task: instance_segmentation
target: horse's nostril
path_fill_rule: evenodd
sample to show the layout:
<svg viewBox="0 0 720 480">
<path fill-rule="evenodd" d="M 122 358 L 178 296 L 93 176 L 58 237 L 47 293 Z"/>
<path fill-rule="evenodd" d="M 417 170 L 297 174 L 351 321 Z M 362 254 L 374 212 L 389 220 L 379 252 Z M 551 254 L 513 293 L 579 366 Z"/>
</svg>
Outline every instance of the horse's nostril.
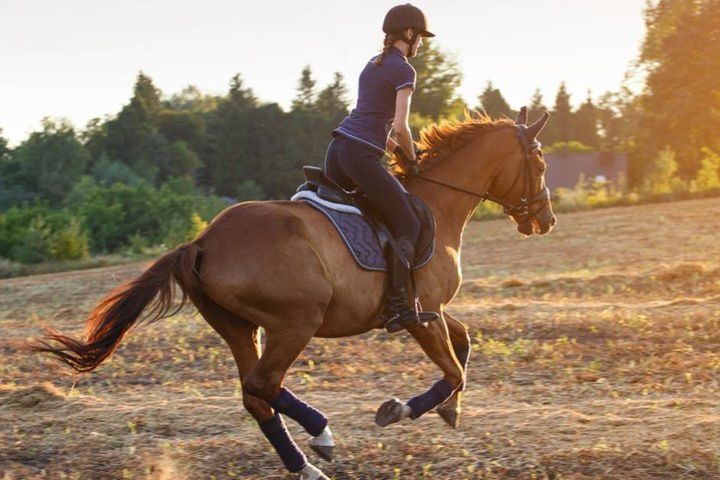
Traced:
<svg viewBox="0 0 720 480">
<path fill-rule="evenodd" d="M 554 215 L 551 220 L 551 226 L 552 226 L 556 225 L 557 221 L 556 217 Z"/>
</svg>

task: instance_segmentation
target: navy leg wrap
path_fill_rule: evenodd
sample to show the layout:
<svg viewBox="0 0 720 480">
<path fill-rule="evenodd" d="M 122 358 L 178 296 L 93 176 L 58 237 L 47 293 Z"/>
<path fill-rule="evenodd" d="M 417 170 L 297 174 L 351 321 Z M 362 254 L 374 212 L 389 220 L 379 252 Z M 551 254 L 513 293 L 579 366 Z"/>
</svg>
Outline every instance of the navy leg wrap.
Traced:
<svg viewBox="0 0 720 480">
<path fill-rule="evenodd" d="M 453 394 L 455 389 L 449 381 L 442 379 L 434 384 L 428 391 L 409 400 L 407 403 L 411 410 L 411 418 L 415 419 L 446 401 Z"/>
<path fill-rule="evenodd" d="M 277 399 L 269 404 L 277 411 L 293 419 L 307 431 L 310 435 L 315 436 L 320 435 L 328 424 L 328 420 L 322 413 L 298 398 L 289 390 L 283 387 L 280 392 Z"/>
<path fill-rule="evenodd" d="M 307 463 L 306 457 L 293 440 L 286 428 L 280 415 L 276 413 L 272 418 L 258 425 L 276 451 L 287 470 L 293 473 L 301 471 Z"/>
</svg>

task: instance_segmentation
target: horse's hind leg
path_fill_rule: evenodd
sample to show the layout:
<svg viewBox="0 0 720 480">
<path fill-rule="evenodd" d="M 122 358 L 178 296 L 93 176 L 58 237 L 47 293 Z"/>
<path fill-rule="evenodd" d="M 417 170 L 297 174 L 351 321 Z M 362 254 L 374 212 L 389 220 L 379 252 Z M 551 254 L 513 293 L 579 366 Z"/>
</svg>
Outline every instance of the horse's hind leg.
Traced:
<svg viewBox="0 0 720 480">
<path fill-rule="evenodd" d="M 398 399 L 393 399 L 386 402 L 381 406 L 376 414 L 376 424 L 383 427 L 407 417 L 415 419 L 445 402 L 464 384 L 464 371 L 453 350 L 444 317 L 432 323 L 426 328 L 419 326 L 411 326 L 408 330 L 418 342 L 423 350 L 443 372 L 444 377 L 438 381 L 427 391 L 411 399 L 404 406 Z"/>
<path fill-rule="evenodd" d="M 466 326 L 450 315 L 445 311 L 444 316 L 446 321 L 450 337 L 451 342 L 455 355 L 463 367 L 467 380 L 467 370 L 471 347 L 469 334 Z M 458 428 L 461 411 L 462 392 L 465 390 L 466 382 L 463 383 L 448 400 L 437 408 L 437 412 L 446 423 L 454 428 Z"/>
<path fill-rule="evenodd" d="M 221 308 L 207 298 L 198 308 L 205 319 L 222 337 L 230 348 L 236 362 L 241 382 L 244 385 L 248 375 L 258 362 L 261 352 L 257 326 Z M 292 472 L 303 472 L 302 478 L 325 478 L 319 470 L 307 463 L 307 459 L 285 428 L 281 417 L 274 413 L 269 403 L 257 396 L 250 394 L 243 387 L 243 405 L 258 423 L 263 432 L 273 446 L 288 470 Z"/>
<path fill-rule="evenodd" d="M 246 376 L 255 365 L 260 357 L 261 348 L 257 326 L 228 311 L 221 308 L 208 298 L 198 308 L 203 317 L 211 326 L 214 330 L 218 332 L 228 345 L 231 351 L 236 363 L 241 383 Z M 247 411 L 260 423 L 266 421 L 272 417 L 273 413 L 271 407 L 262 399 L 249 395 L 243 394 L 243 403 Z"/>
<path fill-rule="evenodd" d="M 281 414 L 288 416 L 299 423 L 316 440 L 321 439 L 325 442 L 310 442 L 313 449 L 326 459 L 330 459 L 334 445 L 328 427 L 328 420 L 320 411 L 302 401 L 283 385 L 283 380 L 287 370 L 299 355 L 313 336 L 321 322 L 321 317 L 316 314 L 313 321 L 313 315 L 290 314 L 286 312 L 283 316 L 279 329 L 268 329 L 266 347 L 260 359 L 243 381 L 243 392 L 262 399 L 273 407 L 276 413 L 269 422 L 278 422 Z M 302 469 L 297 463 L 291 465 L 285 464 L 292 473 Z"/>
</svg>

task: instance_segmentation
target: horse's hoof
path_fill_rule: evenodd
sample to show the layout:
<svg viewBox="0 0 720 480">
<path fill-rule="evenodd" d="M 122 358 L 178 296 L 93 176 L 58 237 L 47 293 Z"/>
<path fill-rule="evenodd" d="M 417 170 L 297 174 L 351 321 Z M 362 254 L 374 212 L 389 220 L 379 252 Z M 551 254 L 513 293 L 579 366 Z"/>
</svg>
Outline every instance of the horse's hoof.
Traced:
<svg viewBox="0 0 720 480">
<path fill-rule="evenodd" d="M 403 409 L 404 405 L 396 397 L 383 403 L 378 410 L 375 417 L 375 422 L 378 426 L 383 427 L 399 421 L 403 418 Z"/>
<path fill-rule="evenodd" d="M 323 472 L 316 467 L 309 463 L 307 463 L 303 469 L 299 473 L 298 480 L 331 480 Z"/>
<path fill-rule="evenodd" d="M 313 445 L 311 442 L 310 444 L 311 449 L 319 455 L 323 460 L 328 461 L 333 461 L 334 446 Z"/>
<path fill-rule="evenodd" d="M 450 426 L 454 428 L 459 428 L 460 412 L 454 407 L 447 407 L 439 406 L 436 410 L 440 417 Z"/>
</svg>

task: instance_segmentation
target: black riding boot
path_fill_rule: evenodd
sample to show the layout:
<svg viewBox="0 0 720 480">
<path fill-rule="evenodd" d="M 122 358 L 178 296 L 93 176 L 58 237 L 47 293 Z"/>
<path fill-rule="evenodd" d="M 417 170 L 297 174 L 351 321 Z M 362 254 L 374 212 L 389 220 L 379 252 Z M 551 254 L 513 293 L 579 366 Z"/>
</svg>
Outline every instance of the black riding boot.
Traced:
<svg viewBox="0 0 720 480">
<path fill-rule="evenodd" d="M 438 314 L 434 312 L 418 312 L 413 302 L 412 306 L 408 305 L 408 285 L 410 270 L 403 260 L 391 248 L 388 260 L 388 287 L 386 291 L 383 313 L 383 319 L 385 323 L 385 327 L 389 333 L 395 333 L 409 326 L 420 324 L 424 325 L 439 318 Z M 408 239 L 402 238 L 397 242 L 412 265 L 414 259 L 414 247 Z"/>
</svg>

